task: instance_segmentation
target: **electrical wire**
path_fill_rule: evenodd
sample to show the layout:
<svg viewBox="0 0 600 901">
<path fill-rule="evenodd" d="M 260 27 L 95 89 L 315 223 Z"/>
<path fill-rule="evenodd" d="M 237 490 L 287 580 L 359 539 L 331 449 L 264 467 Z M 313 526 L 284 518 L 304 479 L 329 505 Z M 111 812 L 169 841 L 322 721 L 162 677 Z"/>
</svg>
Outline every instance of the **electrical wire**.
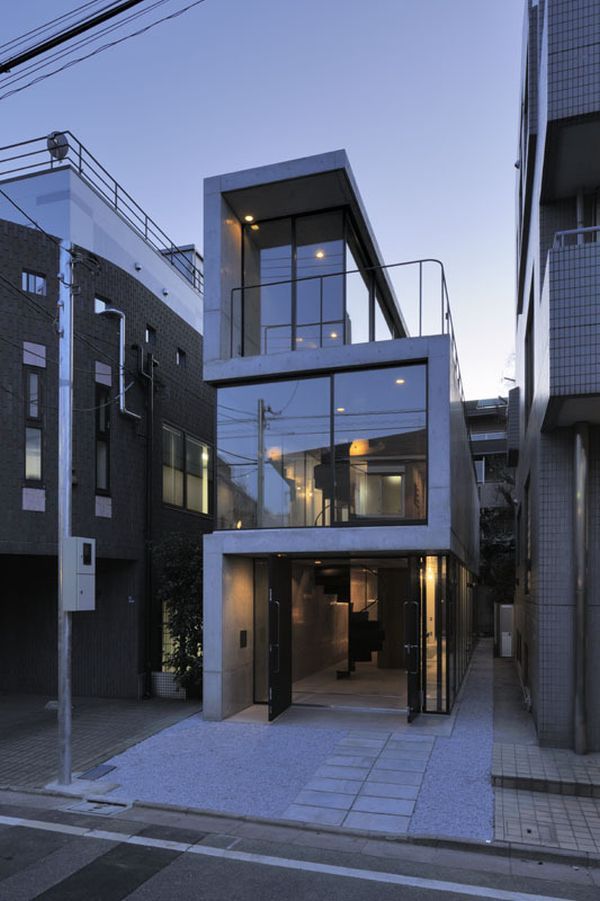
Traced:
<svg viewBox="0 0 600 901">
<path fill-rule="evenodd" d="M 82 56 L 68 62 L 50 72 L 39 76 L 31 80 L 25 84 L 0 94 L 0 101 L 20 92 L 69 68 L 106 50 L 116 46 L 132 38 L 142 35 L 156 26 L 165 22 L 179 17 L 193 8 L 202 4 L 206 0 L 194 0 L 194 2 L 189 3 L 185 6 L 127 35 L 109 42 Z"/>
<path fill-rule="evenodd" d="M 50 30 L 51 26 L 73 17 L 78 13 L 101 2 L 101 0 L 89 0 L 89 2 L 82 4 L 78 7 L 27 32 L 0 45 L 0 52 L 26 43 L 26 39 L 44 32 Z M 116 3 L 113 2 L 105 8 L 109 8 Z"/>
<path fill-rule="evenodd" d="M 20 81 L 46 68 L 61 59 L 75 53 L 78 49 L 96 42 L 105 36 L 123 27 L 139 18 L 147 15 L 155 9 L 173 0 L 156 0 L 151 6 L 135 10 L 119 20 L 103 26 L 91 34 L 87 34 L 73 41 L 67 47 L 61 47 L 49 52 L 41 60 L 37 59 L 19 69 L 19 73 L 7 73 L 0 80 L 0 90 Z"/>
</svg>

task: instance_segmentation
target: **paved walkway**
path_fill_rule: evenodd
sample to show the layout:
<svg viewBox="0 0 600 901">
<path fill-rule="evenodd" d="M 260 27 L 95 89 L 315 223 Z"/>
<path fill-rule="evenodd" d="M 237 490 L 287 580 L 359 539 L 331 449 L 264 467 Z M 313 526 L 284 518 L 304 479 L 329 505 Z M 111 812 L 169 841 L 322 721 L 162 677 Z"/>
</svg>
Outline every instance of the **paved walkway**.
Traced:
<svg viewBox="0 0 600 901">
<path fill-rule="evenodd" d="M 72 723 L 73 739 L 73 771 L 85 771 L 130 746 L 196 712 L 198 707 L 186 702 L 156 699 L 140 701 L 74 698 L 73 703 Z M 37 695 L 14 695 L 0 694 L 0 787 L 22 786 L 42 787 L 57 777 L 57 711 L 46 707 L 51 698 Z"/>
<path fill-rule="evenodd" d="M 539 747 L 531 715 L 524 710 L 519 683 L 512 660 L 495 659 L 494 664 L 494 748 L 491 778 L 495 787 L 495 810 L 494 839 L 546 846 L 569 851 L 600 852 L 600 754 L 578 755 L 568 750 Z"/>
</svg>

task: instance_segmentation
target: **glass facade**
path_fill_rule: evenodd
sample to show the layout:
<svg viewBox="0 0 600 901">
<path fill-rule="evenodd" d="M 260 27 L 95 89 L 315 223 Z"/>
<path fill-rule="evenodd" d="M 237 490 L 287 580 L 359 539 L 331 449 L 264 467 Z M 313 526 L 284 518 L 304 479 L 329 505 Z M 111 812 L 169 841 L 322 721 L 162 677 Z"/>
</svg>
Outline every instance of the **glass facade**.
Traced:
<svg viewBox="0 0 600 901">
<path fill-rule="evenodd" d="M 258 355 L 378 340 L 393 337 L 382 311 L 383 297 L 376 283 L 376 273 L 367 265 L 347 211 L 339 209 L 318 213 L 243 224 L 242 287 L 232 293 L 232 351 L 234 355 Z"/>
<path fill-rule="evenodd" d="M 163 423 L 162 435 L 163 455 L 163 502 L 176 507 L 184 508 L 192 512 L 208 515 L 211 511 L 212 480 L 211 471 L 210 450 L 207 445 L 178 429 Z"/>
<path fill-rule="evenodd" d="M 217 393 L 217 529 L 237 529 L 301 527 L 375 523 L 381 521 L 425 521 L 427 513 L 427 438 L 426 365 L 388 367 L 316 377 L 222 388 Z"/>
</svg>

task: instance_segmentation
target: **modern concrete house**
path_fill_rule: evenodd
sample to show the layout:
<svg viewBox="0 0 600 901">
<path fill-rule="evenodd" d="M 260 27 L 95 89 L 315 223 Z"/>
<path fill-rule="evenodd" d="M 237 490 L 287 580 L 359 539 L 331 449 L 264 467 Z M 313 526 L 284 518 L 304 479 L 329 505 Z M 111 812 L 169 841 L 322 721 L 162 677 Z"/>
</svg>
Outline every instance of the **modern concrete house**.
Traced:
<svg viewBox="0 0 600 901">
<path fill-rule="evenodd" d="M 204 716 L 217 721 L 257 703 L 271 720 L 293 704 L 406 710 L 411 719 L 420 711 L 446 713 L 452 708 L 472 651 L 472 584 L 478 565 L 478 498 L 464 413 L 464 403 L 443 268 L 434 260 L 385 267 L 344 150 L 210 178 L 205 181 L 205 316 L 204 379 L 217 390 L 216 532 L 204 538 Z M 411 338 L 394 290 L 394 274 L 405 267 L 414 275 L 417 335 Z M 439 333 L 424 334 L 423 283 L 434 279 Z"/>
<path fill-rule="evenodd" d="M 202 382 L 202 261 L 192 248 L 176 248 L 159 227 L 74 136 L 68 133 L 0 149 L 0 304 L 4 325 L 0 343 L 0 432 L 2 439 L 0 547 L 3 587 L 0 602 L 0 691 L 29 692 L 53 696 L 56 691 L 57 637 L 58 341 L 56 322 L 62 245 L 71 248 L 74 305 L 73 534 L 96 539 L 96 610 L 73 613 L 73 691 L 74 695 L 136 698 L 150 692 L 179 695 L 172 676 L 161 664 L 170 641 L 156 597 L 152 548 L 174 532 L 199 542 L 203 533 L 211 529 L 211 462 L 214 420 L 212 391 Z"/>
<path fill-rule="evenodd" d="M 517 538 L 516 657 L 541 743 L 583 751 L 600 749 L 600 559 L 597 552 L 600 540 L 600 353 L 600 89 L 600 0 L 528 0 L 526 5 L 517 186 L 517 307 L 516 311 L 517 387 L 509 394 L 509 458 L 516 463 Z"/>
</svg>

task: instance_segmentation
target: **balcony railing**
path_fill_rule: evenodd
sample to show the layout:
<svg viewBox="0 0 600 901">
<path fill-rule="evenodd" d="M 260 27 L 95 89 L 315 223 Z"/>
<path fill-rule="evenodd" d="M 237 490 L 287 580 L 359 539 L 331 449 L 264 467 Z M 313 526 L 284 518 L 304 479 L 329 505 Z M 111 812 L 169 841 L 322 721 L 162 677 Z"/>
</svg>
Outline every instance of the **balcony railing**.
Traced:
<svg viewBox="0 0 600 901">
<path fill-rule="evenodd" d="M 600 226 L 593 226 L 559 231 L 555 233 L 553 249 L 562 249 L 569 246 L 581 245 L 591 243 L 600 242 Z"/>
<path fill-rule="evenodd" d="M 203 289 L 203 274 L 201 268 L 197 266 L 188 250 L 178 247 L 156 223 L 70 131 L 56 133 L 50 137 L 41 137 L 0 148 L 0 180 L 15 175 L 31 174 L 68 166 L 74 169 L 82 179 L 90 185 L 144 240 L 167 261 L 200 293 Z"/>
<path fill-rule="evenodd" d="M 230 298 L 230 352 L 232 357 L 284 352 L 375 341 L 409 336 L 408 330 L 396 310 L 397 322 L 390 325 L 392 314 L 388 307 L 386 317 L 381 299 L 382 291 L 378 282 L 402 298 L 402 307 L 416 336 L 446 334 L 450 336 L 452 363 L 461 398 L 464 402 L 464 392 L 446 280 L 443 264 L 437 259 L 420 259 L 390 264 L 241 286 L 232 288 Z M 377 328 L 377 320 L 381 323 L 385 317 L 389 334 L 380 338 Z M 357 284 L 362 293 L 357 302 L 356 292 Z"/>
</svg>

